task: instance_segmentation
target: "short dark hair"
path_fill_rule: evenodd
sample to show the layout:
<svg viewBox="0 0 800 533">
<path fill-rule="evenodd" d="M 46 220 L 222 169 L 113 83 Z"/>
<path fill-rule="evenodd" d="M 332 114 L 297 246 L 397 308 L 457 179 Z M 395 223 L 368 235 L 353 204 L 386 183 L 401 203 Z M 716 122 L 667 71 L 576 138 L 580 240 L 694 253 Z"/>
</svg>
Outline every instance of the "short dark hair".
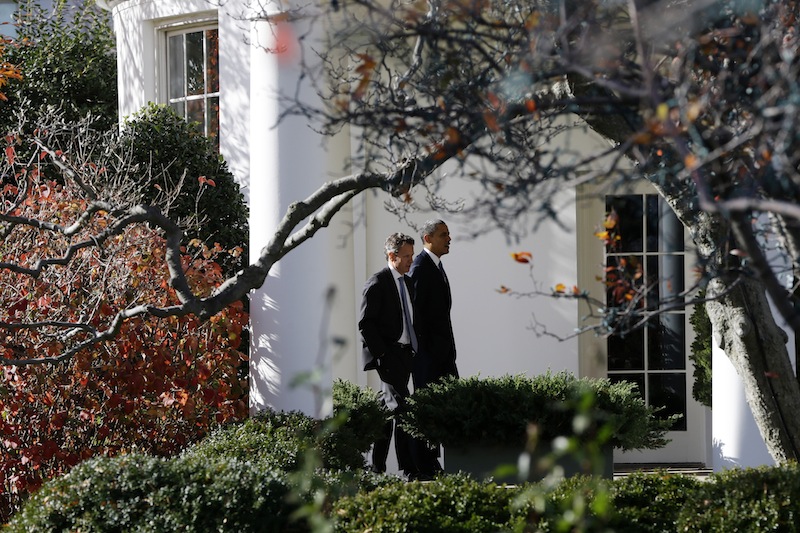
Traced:
<svg viewBox="0 0 800 533">
<path fill-rule="evenodd" d="M 441 225 L 447 225 L 444 221 L 440 219 L 433 219 L 425 222 L 420 229 L 420 236 L 424 244 L 425 240 L 425 236 L 431 235 L 435 232 L 437 227 Z"/>
<path fill-rule="evenodd" d="M 396 254 L 397 254 L 403 245 L 408 244 L 414 245 L 414 238 L 402 233 L 392 233 L 386 240 L 384 248 L 384 252 L 387 260 L 390 252 Z"/>
</svg>

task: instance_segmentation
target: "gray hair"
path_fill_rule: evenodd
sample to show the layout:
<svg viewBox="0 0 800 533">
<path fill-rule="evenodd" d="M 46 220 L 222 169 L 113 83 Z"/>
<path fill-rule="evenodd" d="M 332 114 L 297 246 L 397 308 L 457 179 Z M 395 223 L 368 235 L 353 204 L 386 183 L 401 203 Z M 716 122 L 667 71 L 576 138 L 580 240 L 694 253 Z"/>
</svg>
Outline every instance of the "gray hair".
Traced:
<svg viewBox="0 0 800 533">
<path fill-rule="evenodd" d="M 425 236 L 433 234 L 438 226 L 447 224 L 443 220 L 439 219 L 433 219 L 425 222 L 420 229 L 420 236 L 424 244 L 425 241 Z"/>
<path fill-rule="evenodd" d="M 399 253 L 401 247 L 406 244 L 414 245 L 414 238 L 402 233 L 392 233 L 386 240 L 384 248 L 384 252 L 387 260 L 390 252 L 395 254 Z"/>
</svg>

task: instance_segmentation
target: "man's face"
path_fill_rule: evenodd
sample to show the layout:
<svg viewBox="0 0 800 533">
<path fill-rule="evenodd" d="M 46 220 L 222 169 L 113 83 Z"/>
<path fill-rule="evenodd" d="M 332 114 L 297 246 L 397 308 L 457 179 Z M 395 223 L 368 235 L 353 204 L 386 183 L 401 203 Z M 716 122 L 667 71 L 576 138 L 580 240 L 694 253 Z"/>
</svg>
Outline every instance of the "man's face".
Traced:
<svg viewBox="0 0 800 533">
<path fill-rule="evenodd" d="M 400 247 L 397 253 L 389 252 L 389 259 L 392 265 L 399 274 L 406 274 L 410 269 L 413 259 L 414 252 L 413 251 L 413 244 L 407 243 Z"/>
<path fill-rule="evenodd" d="M 424 236 L 429 249 L 439 257 L 448 253 L 451 239 L 448 228 L 446 224 L 439 224 L 431 235 Z"/>
</svg>

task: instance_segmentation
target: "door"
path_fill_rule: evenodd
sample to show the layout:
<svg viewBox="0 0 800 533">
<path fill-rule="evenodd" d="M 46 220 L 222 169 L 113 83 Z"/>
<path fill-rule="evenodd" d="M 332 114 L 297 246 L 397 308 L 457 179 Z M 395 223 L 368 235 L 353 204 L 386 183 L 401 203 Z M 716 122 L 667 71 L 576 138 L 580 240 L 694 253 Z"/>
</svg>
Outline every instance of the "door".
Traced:
<svg viewBox="0 0 800 533">
<path fill-rule="evenodd" d="M 579 283 L 595 299 L 607 305 L 632 305 L 641 310 L 659 311 L 642 327 L 622 335 L 599 336 L 585 333 L 580 340 L 581 374 L 593 376 L 605 376 L 614 381 L 628 380 L 635 383 L 649 405 L 660 408 L 663 416 L 680 414 L 667 436 L 671 442 L 663 449 L 622 452 L 615 449 L 614 463 L 707 463 L 709 458 L 710 412 L 692 398 L 693 368 L 688 355 L 693 337 L 689 320 L 691 310 L 668 304 L 686 301 L 685 291 L 693 284 L 692 268 L 695 258 L 685 231 L 672 210 L 649 183 L 644 182 L 623 190 L 584 186 L 579 192 L 578 224 L 579 238 Z M 583 320 L 592 314 L 583 304 L 580 313 Z"/>
</svg>

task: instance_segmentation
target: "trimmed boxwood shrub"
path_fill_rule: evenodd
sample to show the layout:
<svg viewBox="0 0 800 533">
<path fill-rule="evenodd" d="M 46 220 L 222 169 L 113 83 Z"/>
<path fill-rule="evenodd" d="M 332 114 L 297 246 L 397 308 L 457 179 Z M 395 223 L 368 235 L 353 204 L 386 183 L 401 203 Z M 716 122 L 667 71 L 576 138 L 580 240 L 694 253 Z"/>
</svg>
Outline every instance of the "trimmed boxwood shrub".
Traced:
<svg viewBox="0 0 800 533">
<path fill-rule="evenodd" d="M 225 426 L 215 431 L 202 441 L 184 452 L 188 455 L 212 458 L 219 457 L 231 457 L 246 461 L 260 461 L 284 471 L 295 471 L 302 467 L 302 460 L 310 458 L 308 454 L 317 454 L 322 467 L 332 469 L 359 469 L 365 466 L 364 455 L 378 436 L 388 413 L 378 402 L 376 393 L 370 389 L 363 389 L 343 380 L 337 380 L 333 385 L 334 417 L 322 420 L 318 420 L 299 412 L 276 412 L 268 409 L 243 422 Z"/>
<path fill-rule="evenodd" d="M 776 467 L 765 467 L 730 470 L 714 474 L 700 488 L 695 496 L 681 510 L 677 525 L 677 531 L 695 532 L 770 531 L 792 532 L 800 530 L 800 466 L 794 463 Z"/>
<path fill-rule="evenodd" d="M 652 473 L 636 472 L 614 481 L 612 485 L 613 507 L 614 511 L 609 524 L 610 528 L 618 533 L 661 533 L 665 531 L 674 531 L 681 510 L 689 499 L 693 499 L 705 483 L 692 476 L 662 472 Z"/>
<path fill-rule="evenodd" d="M 402 423 L 413 436 L 442 444 L 446 447 L 462 448 L 477 444 L 490 446 L 515 443 L 521 447 L 525 446 L 529 424 L 536 424 L 539 438 L 549 441 L 559 436 L 576 436 L 583 442 L 607 442 L 624 450 L 661 447 L 667 442 L 664 436 L 672 423 L 672 419 L 658 419 L 653 408 L 646 405 L 632 383 L 626 382 L 611 383 L 608 379 L 577 378 L 565 372 L 554 374 L 548 373 L 531 377 L 521 375 L 490 378 L 473 377 L 461 379 L 450 377 L 417 391 L 409 398 L 407 411 L 401 414 Z M 583 429 L 576 435 L 575 420 L 581 420 Z"/>
<path fill-rule="evenodd" d="M 115 532 L 130 531 L 159 533 L 169 531 L 206 532 L 303 532 L 313 530 L 312 524 L 323 516 L 317 513 L 326 511 L 337 499 L 392 484 L 403 484 L 400 478 L 373 473 L 367 470 L 349 471 L 318 470 L 311 472 L 284 472 L 263 461 L 248 462 L 235 458 L 191 456 L 169 459 L 140 455 L 126 455 L 113 458 L 99 458 L 86 461 L 64 476 L 47 482 L 13 517 L 8 527 L 8 532 L 56 531 Z"/>
<path fill-rule="evenodd" d="M 380 531 L 384 533 L 418 531 L 455 532 L 494 532 L 508 529 L 512 516 L 511 502 L 518 490 L 490 483 L 477 482 L 463 475 L 442 476 L 431 482 L 393 483 L 369 492 L 363 492 L 351 497 L 343 498 L 335 503 L 332 513 L 337 531 L 348 532 Z"/>
<path fill-rule="evenodd" d="M 233 459 L 200 460 L 196 458 L 164 459 L 140 455 L 127 455 L 113 458 L 100 458 L 87 461 L 76 467 L 68 474 L 45 484 L 12 519 L 8 527 L 8 532 L 53 531 L 131 531 L 160 533 L 166 531 L 228 531 L 232 532 L 267 531 L 307 531 L 306 524 L 292 522 L 290 515 L 298 506 L 287 502 L 289 488 L 281 473 L 263 464 L 252 464 Z"/>
<path fill-rule="evenodd" d="M 368 449 L 369 445 L 381 436 L 383 425 L 391 414 L 380 402 L 377 392 L 370 388 L 364 388 L 346 380 L 338 379 L 333 382 L 332 393 L 334 416 L 341 424 L 341 428 L 352 433 L 352 438 L 364 441 L 358 445 L 359 448 Z"/>
<path fill-rule="evenodd" d="M 228 425 L 213 432 L 201 442 L 186 450 L 185 455 L 209 458 L 229 457 L 266 464 L 283 471 L 294 471 L 300 468 L 307 452 L 318 454 L 322 467 L 334 469 L 363 468 L 365 463 L 362 453 L 367 450 L 338 445 L 336 432 L 325 430 L 324 425 L 332 423 L 314 419 L 300 412 L 278 412 L 266 410 L 241 423 Z"/>
</svg>

